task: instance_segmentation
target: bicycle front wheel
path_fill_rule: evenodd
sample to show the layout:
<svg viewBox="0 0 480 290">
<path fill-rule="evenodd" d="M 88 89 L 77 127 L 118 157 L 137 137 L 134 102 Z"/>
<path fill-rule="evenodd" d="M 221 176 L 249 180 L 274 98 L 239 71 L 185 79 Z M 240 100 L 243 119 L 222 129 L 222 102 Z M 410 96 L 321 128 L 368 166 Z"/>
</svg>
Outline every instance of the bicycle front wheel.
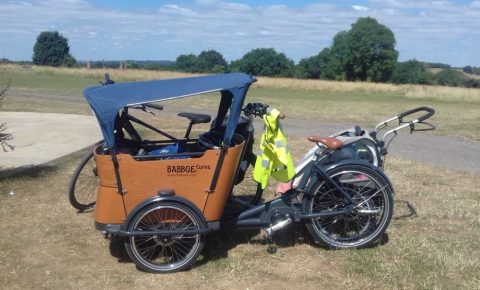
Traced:
<svg viewBox="0 0 480 290">
<path fill-rule="evenodd" d="M 201 217 L 191 209 L 182 204 L 171 202 L 167 202 L 163 203 L 159 202 L 146 207 L 138 212 L 128 226 L 129 231 L 145 232 L 145 235 L 141 235 L 129 237 L 125 240 L 125 246 L 128 254 L 134 263 L 141 269 L 148 272 L 157 273 L 167 273 L 179 271 L 189 268 L 194 264 L 203 248 L 205 236 L 204 234 L 185 234 L 169 236 L 152 235 L 148 233 L 157 230 L 186 230 L 199 230 L 203 228 Z"/>
<path fill-rule="evenodd" d="M 357 165 L 344 165 L 327 172 L 331 179 L 339 185 L 348 195 L 349 199 L 332 185 L 325 181 L 318 181 L 313 188 L 314 196 L 307 201 L 307 213 L 314 213 L 327 212 L 350 206 L 352 199 L 357 208 L 349 214 L 310 219 L 307 225 L 307 229 L 315 239 L 324 246 L 335 249 L 342 248 L 360 248 L 370 246 L 376 243 L 385 232 L 391 220 L 393 212 L 393 205 L 392 188 L 382 175 L 369 167 Z"/>
</svg>

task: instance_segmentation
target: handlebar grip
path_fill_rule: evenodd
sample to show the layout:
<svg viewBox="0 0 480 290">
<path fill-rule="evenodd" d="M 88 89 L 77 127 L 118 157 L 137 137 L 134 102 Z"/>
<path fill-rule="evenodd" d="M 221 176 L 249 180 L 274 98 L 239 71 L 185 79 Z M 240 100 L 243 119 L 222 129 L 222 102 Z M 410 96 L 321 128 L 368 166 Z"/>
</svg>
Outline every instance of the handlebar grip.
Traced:
<svg viewBox="0 0 480 290">
<path fill-rule="evenodd" d="M 427 107 L 423 106 L 423 107 L 414 108 L 414 109 L 403 112 L 397 115 L 397 116 L 401 122 L 402 120 L 402 118 L 415 113 L 423 111 L 426 111 L 427 113 L 423 115 L 418 118 L 418 122 L 422 122 L 422 121 L 426 120 L 435 114 L 435 110 L 429 107 Z"/>
<path fill-rule="evenodd" d="M 148 104 L 144 104 L 145 106 L 155 109 L 159 110 L 163 110 L 163 105 L 159 105 L 151 103 L 146 103 Z"/>
<path fill-rule="evenodd" d="M 433 108 L 425 107 L 425 111 L 429 112 L 428 113 L 418 118 L 419 122 L 422 122 L 428 119 L 435 114 L 435 110 Z"/>
</svg>

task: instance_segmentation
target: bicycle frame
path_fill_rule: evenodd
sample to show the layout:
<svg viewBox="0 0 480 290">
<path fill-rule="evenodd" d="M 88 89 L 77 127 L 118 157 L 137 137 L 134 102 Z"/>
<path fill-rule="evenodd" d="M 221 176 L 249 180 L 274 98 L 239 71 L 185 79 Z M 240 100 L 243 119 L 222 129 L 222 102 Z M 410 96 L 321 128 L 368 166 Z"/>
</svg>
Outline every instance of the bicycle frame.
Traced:
<svg viewBox="0 0 480 290">
<path fill-rule="evenodd" d="M 315 158 L 309 162 L 301 173 L 300 181 L 297 187 L 293 188 L 280 197 L 259 205 L 253 207 L 243 212 L 233 221 L 238 229 L 266 228 L 266 236 L 270 235 L 274 232 L 293 222 L 299 222 L 302 220 L 318 218 L 339 216 L 351 214 L 355 211 L 357 204 L 348 193 L 333 180 L 327 173 L 331 169 L 344 164 L 354 164 L 375 168 L 369 163 L 347 161 L 328 165 L 321 162 L 333 151 L 327 149 L 327 152 L 315 153 Z M 317 181 L 323 181 L 332 186 L 350 202 L 348 206 L 334 210 L 310 214 L 306 214 L 306 204 L 309 199 L 313 198 L 311 190 L 313 186 Z M 297 204 L 293 203 L 299 195 L 303 195 L 301 199 L 301 203 Z M 279 221 L 275 224 L 272 223 L 274 215 L 278 217 Z M 393 187 L 389 181 L 387 185 L 393 189 Z M 382 174 L 386 181 L 389 178 Z"/>
</svg>

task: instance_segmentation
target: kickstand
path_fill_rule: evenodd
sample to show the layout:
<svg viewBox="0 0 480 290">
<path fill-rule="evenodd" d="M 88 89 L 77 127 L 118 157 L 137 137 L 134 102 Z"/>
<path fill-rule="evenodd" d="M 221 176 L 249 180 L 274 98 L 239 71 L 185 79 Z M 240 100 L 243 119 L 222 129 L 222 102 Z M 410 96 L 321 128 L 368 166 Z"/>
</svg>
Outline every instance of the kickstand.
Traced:
<svg viewBox="0 0 480 290">
<path fill-rule="evenodd" d="M 267 251 L 269 254 L 273 254 L 277 253 L 278 248 L 275 244 L 272 238 L 270 237 L 265 237 L 265 240 L 267 244 Z"/>
</svg>

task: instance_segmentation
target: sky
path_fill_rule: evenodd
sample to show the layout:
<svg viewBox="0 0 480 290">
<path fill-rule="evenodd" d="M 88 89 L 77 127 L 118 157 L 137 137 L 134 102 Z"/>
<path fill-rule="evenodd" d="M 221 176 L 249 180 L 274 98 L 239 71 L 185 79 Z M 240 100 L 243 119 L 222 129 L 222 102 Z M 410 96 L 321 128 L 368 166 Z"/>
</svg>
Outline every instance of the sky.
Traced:
<svg viewBox="0 0 480 290">
<path fill-rule="evenodd" d="M 72 55 L 79 60 L 175 60 L 178 55 L 191 53 L 198 54 L 203 50 L 214 49 L 222 53 L 227 61 L 238 59 L 253 48 L 275 48 L 278 52 L 282 52 L 295 61 L 318 54 L 324 47 L 329 47 L 335 34 L 348 29 L 360 17 L 372 17 L 392 30 L 396 38 L 400 61 L 415 59 L 423 61 L 444 63 L 459 67 L 470 65 L 480 67 L 480 0 L 445 1 L 441 0 L 367 0 L 360 1 L 342 0 L 333 1 L 257 0 L 242 1 L 214 0 L 167 1 L 163 0 L 14 0 L 0 0 L 0 57 L 16 60 L 31 60 L 35 41 L 40 32 L 57 30 L 69 40 Z"/>
</svg>

